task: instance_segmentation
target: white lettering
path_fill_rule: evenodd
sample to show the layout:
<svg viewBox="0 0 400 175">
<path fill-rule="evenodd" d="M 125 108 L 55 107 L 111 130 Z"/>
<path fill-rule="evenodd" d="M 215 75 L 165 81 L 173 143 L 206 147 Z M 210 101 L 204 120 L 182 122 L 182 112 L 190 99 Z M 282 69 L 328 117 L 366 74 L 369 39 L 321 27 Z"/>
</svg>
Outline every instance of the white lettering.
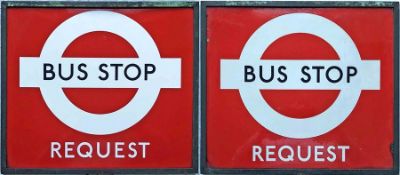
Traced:
<svg viewBox="0 0 400 175">
<path fill-rule="evenodd" d="M 253 146 L 252 151 L 252 160 L 253 162 L 257 160 L 256 159 L 257 157 L 260 161 L 264 161 L 261 155 L 262 149 L 260 146 Z"/>
<path fill-rule="evenodd" d="M 60 152 L 59 152 L 61 148 L 61 144 L 57 142 L 51 142 L 51 158 L 54 158 L 54 153 L 56 153 L 58 157 L 58 158 L 62 158 Z"/>
<path fill-rule="evenodd" d="M 338 155 L 341 155 L 341 162 L 346 162 L 346 156 L 351 147 L 348 145 L 336 145 L 338 146 L 330 145 L 308 145 L 304 146 L 296 145 L 297 146 L 285 145 L 280 146 L 272 145 L 266 145 L 264 147 L 257 145 L 252 145 L 252 162 L 278 162 L 276 161 L 289 162 L 295 161 L 302 162 L 323 162 L 327 161 L 332 162 L 338 161 Z"/>
</svg>

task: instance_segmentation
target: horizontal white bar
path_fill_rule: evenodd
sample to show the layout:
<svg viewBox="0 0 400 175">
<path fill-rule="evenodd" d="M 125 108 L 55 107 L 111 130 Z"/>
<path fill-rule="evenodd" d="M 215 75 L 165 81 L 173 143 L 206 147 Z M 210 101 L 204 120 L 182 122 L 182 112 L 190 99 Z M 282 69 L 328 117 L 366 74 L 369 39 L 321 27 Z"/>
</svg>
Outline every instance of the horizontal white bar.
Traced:
<svg viewBox="0 0 400 175">
<path fill-rule="evenodd" d="M 336 90 L 351 87 L 359 87 L 366 90 L 376 90 L 380 89 L 380 62 L 377 60 L 367 60 L 347 62 L 336 60 L 249 60 L 225 59 L 221 61 L 221 89 L 239 89 L 246 88 L 269 89 L 300 90 Z M 337 66 L 342 69 L 343 76 L 341 81 L 334 83 L 327 80 L 325 72 L 330 66 Z M 245 66 L 251 66 L 254 68 L 255 80 L 251 82 L 245 82 Z M 260 77 L 259 67 L 262 66 L 263 70 L 262 74 L 266 80 L 271 74 L 271 66 L 274 66 L 274 79 L 270 82 L 263 82 Z M 280 82 L 276 79 L 283 76 L 277 72 L 278 66 L 285 66 L 286 70 L 282 70 L 287 76 L 287 80 L 284 82 Z M 350 77 L 350 82 L 347 82 L 347 66 L 354 66 L 357 70 L 357 74 Z M 320 71 L 320 82 L 316 82 L 316 70 L 311 69 L 312 66 L 323 66 L 326 68 Z M 311 80 L 308 82 L 302 82 L 300 78 L 307 79 L 306 75 L 302 71 L 303 66 L 308 66 L 310 69 L 305 71 L 311 75 Z M 329 74 L 335 81 L 339 76 L 337 69 L 332 69 Z"/>
<path fill-rule="evenodd" d="M 171 58 L 151 59 L 141 58 L 137 59 L 131 58 L 55 58 L 48 59 L 29 57 L 20 57 L 20 87 L 34 87 L 53 86 L 67 88 L 137 88 L 146 87 L 169 88 L 181 88 L 181 60 L 177 58 Z M 125 67 L 130 64 L 134 64 L 138 66 L 141 72 L 139 78 L 136 80 L 130 80 L 125 77 L 124 73 Z M 51 80 L 44 80 L 44 64 L 49 64 L 53 65 L 55 75 L 55 78 Z M 64 80 L 60 78 L 58 70 L 60 63 L 62 67 L 62 75 L 66 76 L 70 75 L 70 65 L 74 63 L 74 76 L 69 80 Z M 144 70 L 145 64 L 153 64 L 156 69 L 153 73 L 148 73 L 147 81 L 145 79 Z M 130 78 L 135 77 L 138 73 L 138 68 L 131 66 L 126 70 Z M 86 64 L 86 68 L 80 67 L 87 72 L 87 78 L 83 80 L 78 79 L 78 75 L 82 78 L 85 75 L 77 69 L 79 64 Z M 103 67 L 103 71 L 106 71 L 110 74 L 106 80 L 102 80 L 98 77 L 105 77 L 105 73 L 100 71 L 100 65 L 105 63 L 108 67 Z M 122 64 L 118 71 L 118 80 L 115 79 L 115 67 L 110 67 L 110 64 Z M 150 71 L 152 67 L 148 67 L 148 71 Z"/>
</svg>

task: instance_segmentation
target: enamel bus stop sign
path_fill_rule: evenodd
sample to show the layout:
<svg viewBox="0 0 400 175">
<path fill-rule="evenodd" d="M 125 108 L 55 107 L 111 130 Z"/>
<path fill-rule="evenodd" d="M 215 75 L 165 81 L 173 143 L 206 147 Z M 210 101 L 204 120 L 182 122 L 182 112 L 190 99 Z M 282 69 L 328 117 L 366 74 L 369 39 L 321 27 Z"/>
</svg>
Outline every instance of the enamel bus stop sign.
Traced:
<svg viewBox="0 0 400 175">
<path fill-rule="evenodd" d="M 130 4 L 117 3 L 109 7 L 96 3 L 66 3 L 56 7 L 45 3 L 30 4 L 4 3 L 2 14 L 6 13 L 2 45 L 6 47 L 3 51 L 3 100 L 3 130 L 4 136 L 3 173 L 79 172 L 140 173 L 152 173 L 161 171 L 168 173 L 188 173 L 197 171 L 196 119 L 197 112 L 195 71 L 196 55 L 195 36 L 197 28 L 195 3 L 184 3 L 170 4 L 166 3 Z M 125 8 L 126 4 L 133 7 Z"/>
<path fill-rule="evenodd" d="M 207 38 L 203 71 L 207 73 L 203 88 L 204 121 L 203 144 L 204 148 L 203 171 L 207 173 L 318 173 L 324 174 L 377 172 L 391 174 L 398 172 L 398 114 L 397 63 L 398 52 L 397 7 L 390 3 L 381 5 L 372 3 L 365 3 L 366 8 L 339 7 L 341 3 L 320 5 L 309 3 L 301 4 L 307 8 L 286 8 L 291 3 L 258 3 L 250 4 L 214 3 L 210 2 L 203 6 L 205 25 L 203 36 Z M 353 7 L 362 5 L 354 2 Z M 228 6 L 242 6 L 233 8 Z"/>
</svg>

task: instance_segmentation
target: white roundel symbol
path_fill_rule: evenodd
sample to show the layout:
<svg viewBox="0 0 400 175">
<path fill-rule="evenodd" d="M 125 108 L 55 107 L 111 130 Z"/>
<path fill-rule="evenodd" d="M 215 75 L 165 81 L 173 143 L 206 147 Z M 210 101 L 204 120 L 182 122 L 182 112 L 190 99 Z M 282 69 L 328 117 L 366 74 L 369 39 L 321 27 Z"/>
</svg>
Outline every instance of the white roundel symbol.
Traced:
<svg viewBox="0 0 400 175">
<path fill-rule="evenodd" d="M 44 81 L 41 81 L 34 85 L 24 85 L 34 80 L 34 75 L 27 73 L 28 69 L 25 69 L 25 62 L 31 61 L 33 66 L 33 61 L 39 60 L 42 62 L 56 63 L 75 59 L 63 59 L 62 56 L 65 50 L 72 41 L 81 36 L 90 32 L 99 31 L 109 32 L 117 35 L 125 39 L 136 51 L 138 55 L 139 59 L 120 59 L 122 60 L 133 61 L 133 60 L 150 62 L 160 62 L 160 60 L 169 60 L 167 59 L 161 59 L 157 46 L 147 31 L 139 24 L 130 18 L 119 13 L 107 11 L 91 11 L 78 14 L 66 20 L 55 29 L 48 38 L 43 47 L 39 59 L 35 59 L 21 58 L 21 87 L 38 86 L 46 104 L 55 116 L 64 123 L 70 127 L 81 132 L 97 135 L 102 135 L 116 133 L 124 130 L 132 126 L 144 117 L 150 110 L 154 104 L 160 91 L 160 86 L 154 86 L 146 85 L 142 88 L 139 88 L 135 96 L 124 106 L 118 110 L 107 114 L 95 114 L 87 112 L 75 106 L 67 97 L 64 93 L 61 86 L 56 83 L 52 84 L 43 85 Z M 88 83 L 88 87 L 92 87 L 92 83 L 99 80 L 93 79 L 93 82 L 89 79 L 85 81 L 81 84 Z M 113 87 L 114 84 L 108 83 L 101 88 Z M 88 64 L 97 60 L 89 59 L 81 59 L 88 61 Z M 97 77 L 89 73 L 89 78 Z M 107 58 L 100 58 L 100 61 L 105 60 L 106 62 Z M 177 68 L 180 70 L 180 63 Z M 115 82 L 116 87 L 119 83 Z"/>
<path fill-rule="evenodd" d="M 242 84 L 237 84 L 233 85 L 234 78 L 230 77 L 234 72 L 230 71 L 228 67 L 232 68 L 237 64 L 245 64 L 260 63 L 260 59 L 264 52 L 273 42 L 282 37 L 290 34 L 299 33 L 304 33 L 313 35 L 321 38 L 331 45 L 341 59 L 337 61 L 342 65 L 366 65 L 366 61 L 362 61 L 359 53 L 354 43 L 348 34 L 339 26 L 333 22 L 323 17 L 317 15 L 305 13 L 291 13 L 293 14 L 282 15 L 267 22 L 257 29 L 249 39 L 245 45 L 240 56 L 240 60 L 223 60 L 221 64 L 221 89 L 239 89 L 241 98 L 245 106 L 253 118 L 260 124 L 267 129 L 279 135 L 291 138 L 309 138 L 321 135 L 330 131 L 342 123 L 350 114 L 356 105 L 362 89 L 368 89 L 363 86 L 363 80 L 359 80 L 349 86 L 341 86 L 339 95 L 332 105 L 322 113 L 303 119 L 291 118 L 280 113 L 275 110 L 265 101 L 260 92 L 261 87 Z M 298 89 L 312 89 L 312 87 L 300 87 L 303 85 L 297 85 L 289 74 L 288 76 L 288 87 L 284 87 L 285 84 L 277 84 L 283 89 L 292 89 L 292 85 L 298 87 Z M 373 67 L 370 71 L 375 71 L 378 67 L 378 86 L 370 89 L 375 89 L 379 88 L 379 61 L 375 61 Z M 290 68 L 292 60 L 286 60 L 285 64 Z M 263 89 L 274 89 L 273 84 Z M 366 70 L 360 70 L 359 73 L 363 74 Z M 263 60 L 266 64 L 269 60 Z M 321 63 L 325 60 L 319 60 Z M 367 79 L 372 79 L 376 76 Z"/>
</svg>

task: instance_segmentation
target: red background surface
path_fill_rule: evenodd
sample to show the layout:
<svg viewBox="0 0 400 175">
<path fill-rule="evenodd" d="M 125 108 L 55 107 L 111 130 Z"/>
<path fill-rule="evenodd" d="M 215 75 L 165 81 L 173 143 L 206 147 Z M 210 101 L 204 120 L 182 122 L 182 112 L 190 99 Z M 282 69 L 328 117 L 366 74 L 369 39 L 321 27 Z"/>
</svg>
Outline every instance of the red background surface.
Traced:
<svg viewBox="0 0 400 175">
<path fill-rule="evenodd" d="M 390 147 L 393 142 L 393 105 L 394 101 L 393 86 L 393 14 L 392 9 L 352 8 L 283 8 L 230 8 L 210 7 L 207 11 L 207 132 L 207 160 L 209 168 L 318 168 L 341 169 L 374 168 L 393 168 L 393 160 Z M 363 60 L 380 60 L 381 80 L 381 90 L 363 90 L 355 108 L 347 119 L 337 127 L 329 132 L 320 136 L 308 139 L 293 139 L 280 136 L 269 131 L 255 121 L 246 109 L 242 101 L 238 90 L 220 90 L 220 59 L 238 59 L 245 44 L 254 31 L 264 23 L 278 16 L 296 12 L 305 12 L 319 15 L 331 20 L 343 28 L 351 37 L 355 43 Z M 275 110 L 285 115 L 296 118 L 306 118 L 322 112 L 328 108 L 335 100 L 340 90 L 260 90 L 264 98 Z M 346 162 L 337 161 L 333 162 L 302 162 L 298 161 L 290 162 L 252 162 L 252 145 L 258 145 L 262 147 L 266 145 L 289 145 L 293 147 L 312 145 L 334 146 L 341 145 L 350 145 L 350 149 L 347 153 Z M 318 60 L 339 59 L 336 53 L 330 45 L 323 40 L 315 36 L 307 34 L 291 34 L 276 40 L 264 53 L 261 59 L 313 59 Z"/>
<path fill-rule="evenodd" d="M 167 58 L 181 57 L 182 76 L 180 89 L 162 89 L 154 106 L 142 120 L 127 130 L 114 134 L 102 136 L 98 136 L 82 133 L 70 128 L 57 119 L 47 107 L 40 93 L 39 88 L 19 88 L 19 57 L 38 57 L 47 38 L 54 29 L 65 20 L 89 9 L 49 9 L 9 8 L 7 12 L 7 161 L 9 168 L 190 168 L 192 164 L 192 147 L 193 79 L 193 8 L 135 9 L 112 10 L 123 14 L 133 19 L 145 28 L 154 40 L 162 57 Z M 98 158 L 88 159 L 80 158 L 68 159 L 50 158 L 50 145 L 52 141 L 63 142 L 70 141 L 78 143 L 85 141 L 95 146 L 98 141 L 103 143 L 108 142 L 132 142 L 146 141 L 152 143 L 147 148 L 146 159 L 139 158 L 133 159 L 128 158 L 122 159 L 111 158 L 103 159 Z M 63 57 L 137 57 L 135 50 L 122 37 L 106 32 L 92 32 L 80 37 L 73 42 L 64 53 Z M 137 89 L 63 89 L 73 104 L 84 110 L 93 113 L 107 113 L 115 111 L 126 104 L 135 94 Z M 140 151 L 142 147 L 137 147 Z"/>
</svg>

